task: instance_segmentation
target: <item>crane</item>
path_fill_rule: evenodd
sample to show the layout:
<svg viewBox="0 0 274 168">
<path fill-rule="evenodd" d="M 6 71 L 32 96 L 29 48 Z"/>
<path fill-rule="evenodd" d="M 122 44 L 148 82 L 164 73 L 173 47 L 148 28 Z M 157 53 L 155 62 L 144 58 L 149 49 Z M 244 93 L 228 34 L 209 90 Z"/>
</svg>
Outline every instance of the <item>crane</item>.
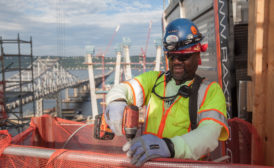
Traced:
<svg viewBox="0 0 274 168">
<path fill-rule="evenodd" d="M 118 25 L 115 30 L 109 42 L 108 43 L 108 44 L 105 50 L 102 54 L 102 56 L 100 52 L 100 55 L 96 55 L 99 56 L 103 57 L 102 58 L 102 89 L 104 92 L 105 88 L 105 76 L 104 78 L 105 74 L 104 76 L 105 71 L 104 73 L 105 65 L 104 58 L 108 51 L 110 47 L 111 46 L 114 39 L 116 35 L 120 28 L 120 25 Z M 105 101 L 105 94 L 103 97 L 103 101 Z M 105 109 L 103 106 L 103 113 Z"/>
<path fill-rule="evenodd" d="M 150 21 L 148 31 L 146 42 L 145 49 L 144 51 L 142 47 L 141 50 L 141 51 L 143 59 L 143 70 L 145 73 L 146 69 L 146 56 L 149 42 L 151 29 L 152 23 L 152 21 Z"/>
</svg>

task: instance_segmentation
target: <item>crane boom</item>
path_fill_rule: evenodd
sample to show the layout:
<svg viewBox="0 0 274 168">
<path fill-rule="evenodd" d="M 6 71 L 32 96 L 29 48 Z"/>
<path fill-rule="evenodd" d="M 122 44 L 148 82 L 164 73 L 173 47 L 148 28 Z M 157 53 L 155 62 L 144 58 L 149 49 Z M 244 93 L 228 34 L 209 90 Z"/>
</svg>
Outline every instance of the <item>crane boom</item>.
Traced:
<svg viewBox="0 0 274 168">
<path fill-rule="evenodd" d="M 117 26 L 112 36 L 112 37 L 107 46 L 106 49 L 103 54 L 105 56 L 107 53 L 113 41 L 115 36 L 116 36 L 116 34 L 119 30 L 120 29 L 120 25 L 117 25 Z"/>
<path fill-rule="evenodd" d="M 146 42 L 145 51 L 145 55 L 146 55 L 148 47 L 149 39 L 150 39 L 150 35 L 152 23 L 152 21 L 150 21 L 149 26 L 147 37 Z"/>
<path fill-rule="evenodd" d="M 146 69 L 146 56 L 149 42 L 151 29 L 152 23 L 152 21 L 150 21 L 148 31 L 146 42 L 145 50 L 143 52 L 143 48 L 141 48 L 141 50 L 143 57 L 143 70 L 145 73 Z"/>
</svg>

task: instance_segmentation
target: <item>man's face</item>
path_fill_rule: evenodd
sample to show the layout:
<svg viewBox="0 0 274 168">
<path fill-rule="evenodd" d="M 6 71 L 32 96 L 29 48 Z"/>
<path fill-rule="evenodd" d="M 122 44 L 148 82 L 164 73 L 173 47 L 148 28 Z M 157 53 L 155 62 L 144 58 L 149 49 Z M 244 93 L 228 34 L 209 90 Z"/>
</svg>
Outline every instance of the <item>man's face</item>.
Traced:
<svg viewBox="0 0 274 168">
<path fill-rule="evenodd" d="M 198 67 L 198 62 L 200 55 L 200 53 L 198 52 L 197 53 L 183 54 L 169 54 L 168 59 L 169 57 L 169 68 L 172 75 L 172 76 L 176 82 L 176 84 L 181 84 L 188 80 L 192 80 L 194 78 L 196 71 Z"/>
</svg>

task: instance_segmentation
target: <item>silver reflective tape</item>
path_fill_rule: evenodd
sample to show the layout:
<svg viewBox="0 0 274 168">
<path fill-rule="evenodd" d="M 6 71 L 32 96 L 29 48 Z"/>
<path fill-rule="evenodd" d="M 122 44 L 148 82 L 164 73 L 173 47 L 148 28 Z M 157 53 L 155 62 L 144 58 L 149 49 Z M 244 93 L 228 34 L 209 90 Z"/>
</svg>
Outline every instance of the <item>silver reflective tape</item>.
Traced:
<svg viewBox="0 0 274 168">
<path fill-rule="evenodd" d="M 224 123 L 228 128 L 228 125 L 227 120 L 223 114 L 220 114 L 222 113 L 217 111 L 211 110 L 207 111 L 205 111 L 198 114 L 197 119 L 198 117 L 198 124 L 202 119 L 207 118 L 212 118 L 217 120 L 221 122 L 222 123 Z"/>
<path fill-rule="evenodd" d="M 198 94 L 197 107 L 199 112 L 199 109 L 204 98 L 205 95 L 206 97 L 205 92 L 207 88 L 210 84 L 210 81 L 208 81 L 204 80 L 201 84 L 199 90 L 198 89 Z"/>
<path fill-rule="evenodd" d="M 144 95 L 142 94 L 144 94 L 142 88 L 138 82 L 137 80 L 133 79 L 132 79 L 128 82 L 131 84 L 135 94 L 136 106 L 141 107 L 143 104 L 144 98 L 143 100 Z"/>
</svg>

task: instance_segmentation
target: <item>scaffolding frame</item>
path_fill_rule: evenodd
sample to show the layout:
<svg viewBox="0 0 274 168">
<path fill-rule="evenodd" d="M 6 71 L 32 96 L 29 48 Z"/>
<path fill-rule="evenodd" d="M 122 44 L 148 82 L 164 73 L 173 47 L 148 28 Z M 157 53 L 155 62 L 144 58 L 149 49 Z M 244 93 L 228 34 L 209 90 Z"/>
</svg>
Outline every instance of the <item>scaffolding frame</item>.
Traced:
<svg viewBox="0 0 274 168">
<path fill-rule="evenodd" d="M 3 91 L 2 96 L 2 103 L 6 117 L 0 116 L 0 120 L 2 120 L 2 125 L 0 125 L 3 129 L 11 129 L 18 132 L 13 132 L 16 134 L 23 131 L 25 127 L 29 124 L 31 116 L 27 117 L 24 112 L 23 105 L 23 98 L 26 96 L 30 96 L 34 100 L 34 83 L 33 60 L 33 55 L 32 36 L 29 41 L 23 40 L 20 37 L 19 32 L 16 39 L 3 39 L 0 35 L 1 61 L 1 67 L 2 83 L 1 81 Z M 13 81 L 8 80 L 8 76 L 10 72 L 18 72 L 19 76 L 19 80 L 11 80 Z M 8 47 L 17 45 L 17 53 L 10 54 L 6 53 L 5 47 L 10 48 Z M 7 107 L 7 103 L 12 101 L 18 101 L 18 107 L 14 109 Z M 31 83 L 31 91 L 24 91 L 22 88 L 24 84 L 28 84 Z M 29 48 L 29 53 L 26 54 L 22 52 L 22 45 L 27 45 Z M 36 101 L 32 101 L 32 109 L 29 114 L 35 116 L 35 102 Z M 22 77 L 22 71 L 27 71 L 30 75 L 27 80 Z M 13 87 L 17 86 L 19 89 L 13 91 L 8 87 Z M 30 64 L 26 67 L 26 62 Z"/>
</svg>

